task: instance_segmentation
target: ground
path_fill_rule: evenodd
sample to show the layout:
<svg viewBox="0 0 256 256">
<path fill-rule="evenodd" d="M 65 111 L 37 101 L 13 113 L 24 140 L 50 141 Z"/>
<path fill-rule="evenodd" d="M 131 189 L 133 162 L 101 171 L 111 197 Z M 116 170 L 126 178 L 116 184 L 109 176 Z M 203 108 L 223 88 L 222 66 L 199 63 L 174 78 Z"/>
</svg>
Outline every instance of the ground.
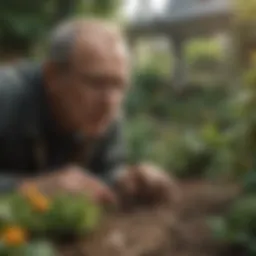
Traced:
<svg viewBox="0 0 256 256">
<path fill-rule="evenodd" d="M 138 209 L 132 212 L 126 213 L 117 213 L 113 216 L 108 217 L 103 223 L 100 230 L 85 240 L 75 244 L 62 247 L 61 255 L 70 256 L 171 256 L 221 256 L 228 255 L 225 246 L 217 243 L 212 237 L 207 224 L 208 217 L 224 213 L 227 209 L 229 204 L 235 199 L 240 192 L 239 187 L 235 185 L 219 184 L 214 184 L 207 181 L 184 181 L 179 184 L 182 194 L 182 199 L 179 204 L 168 209 L 165 207 L 156 207 L 153 209 Z"/>
</svg>

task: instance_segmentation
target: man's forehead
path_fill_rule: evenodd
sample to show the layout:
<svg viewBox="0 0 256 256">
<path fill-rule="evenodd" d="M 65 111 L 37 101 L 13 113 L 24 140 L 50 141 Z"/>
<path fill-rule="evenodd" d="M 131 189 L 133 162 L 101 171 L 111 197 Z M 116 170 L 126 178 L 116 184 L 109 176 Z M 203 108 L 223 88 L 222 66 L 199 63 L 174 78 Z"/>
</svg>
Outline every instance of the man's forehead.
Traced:
<svg viewBox="0 0 256 256">
<path fill-rule="evenodd" d="M 80 56 L 86 59 L 97 58 L 113 57 L 121 59 L 126 59 L 128 56 L 128 52 L 126 46 L 120 41 L 110 42 L 102 40 L 98 39 L 94 40 L 89 40 L 85 39 L 85 40 L 81 39 L 76 45 L 74 51 L 74 55 L 76 56 Z"/>
<path fill-rule="evenodd" d="M 74 64 L 81 72 L 86 73 L 95 73 L 109 74 L 109 75 L 113 74 L 117 75 L 118 74 L 122 76 L 127 76 L 129 73 L 129 63 L 124 45 L 119 43 L 115 43 L 110 46 L 104 45 L 104 42 L 97 41 L 95 44 L 87 46 L 81 45 L 81 48 L 76 48 L 76 54 L 74 54 Z"/>
<path fill-rule="evenodd" d="M 95 31 L 85 29 L 81 29 L 76 38 L 75 43 L 74 41 L 73 56 L 76 59 L 83 59 L 84 61 L 88 60 L 89 61 L 93 59 L 98 59 L 113 58 L 125 61 L 128 60 L 128 49 L 126 44 L 121 35 L 116 30 L 112 29 L 107 30 L 103 27 Z"/>
</svg>

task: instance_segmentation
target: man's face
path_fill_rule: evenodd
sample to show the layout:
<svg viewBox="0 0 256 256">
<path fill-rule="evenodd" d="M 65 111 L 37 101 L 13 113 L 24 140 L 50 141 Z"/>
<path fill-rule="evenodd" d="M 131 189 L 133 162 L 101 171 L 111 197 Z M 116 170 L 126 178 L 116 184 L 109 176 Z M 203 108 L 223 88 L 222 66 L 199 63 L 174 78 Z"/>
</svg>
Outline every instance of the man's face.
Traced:
<svg viewBox="0 0 256 256">
<path fill-rule="evenodd" d="M 126 52 L 123 44 L 119 42 L 109 42 L 105 44 L 99 41 L 92 44 L 85 43 L 82 39 L 77 43 L 72 55 L 73 56 L 69 67 L 66 72 L 62 73 L 52 84 L 58 90 L 54 90 L 58 100 L 58 104 L 61 109 L 62 118 L 70 126 L 69 128 L 82 132 L 86 135 L 91 136 L 99 136 L 106 130 L 111 122 L 116 118 L 120 111 L 123 100 L 128 87 L 129 70 Z"/>
</svg>

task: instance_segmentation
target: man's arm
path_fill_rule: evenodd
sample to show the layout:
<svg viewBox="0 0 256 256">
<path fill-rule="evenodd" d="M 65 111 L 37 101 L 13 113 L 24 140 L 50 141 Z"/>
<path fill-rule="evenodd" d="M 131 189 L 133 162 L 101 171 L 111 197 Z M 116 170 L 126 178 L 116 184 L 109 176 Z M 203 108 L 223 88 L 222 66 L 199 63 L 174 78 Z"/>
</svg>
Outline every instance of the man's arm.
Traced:
<svg viewBox="0 0 256 256">
<path fill-rule="evenodd" d="M 93 173 L 109 185 L 113 184 L 116 174 L 121 171 L 125 164 L 126 160 L 126 146 L 124 141 L 123 130 L 123 126 L 120 120 L 113 125 L 100 145 L 98 150 L 93 158 L 93 160 L 88 167 Z"/>
<path fill-rule="evenodd" d="M 90 171 L 104 182 L 110 185 L 113 183 L 115 176 L 123 167 L 125 163 L 125 147 L 123 135 L 122 127 L 120 123 L 116 123 L 109 131 L 105 137 L 100 143 L 98 148 L 95 153 L 92 160 L 87 167 Z M 8 157 L 12 156 L 14 160 L 11 165 L 15 165 L 11 168 L 4 168 L 9 166 L 10 163 L 8 159 L 8 164 L 6 164 L 7 159 L 6 150 L 6 144 L 0 138 L 0 193 L 10 192 L 20 187 L 25 177 L 22 177 L 22 171 L 16 169 L 15 161 L 18 147 L 17 146 L 18 140 L 13 140 L 8 144 L 8 148 L 10 152 L 8 152 Z M 12 141 L 15 145 L 10 144 Z"/>
<path fill-rule="evenodd" d="M 14 119 L 19 115 L 17 109 L 20 109 L 18 102 L 23 97 L 20 97 L 21 93 L 22 83 L 23 82 L 20 76 L 15 67 L 8 66 L 4 66 L 0 68 L 0 193 L 8 192 L 13 190 L 17 188 L 20 183 L 22 179 L 19 175 L 20 171 L 15 169 L 9 168 L 6 158 L 6 148 L 10 148 L 10 143 L 7 143 L 8 137 L 10 137 L 12 142 L 15 141 L 12 134 L 12 130 L 14 126 L 12 124 Z M 12 151 L 16 151 L 15 146 L 12 147 Z M 11 161 L 15 162 L 15 158 Z"/>
</svg>

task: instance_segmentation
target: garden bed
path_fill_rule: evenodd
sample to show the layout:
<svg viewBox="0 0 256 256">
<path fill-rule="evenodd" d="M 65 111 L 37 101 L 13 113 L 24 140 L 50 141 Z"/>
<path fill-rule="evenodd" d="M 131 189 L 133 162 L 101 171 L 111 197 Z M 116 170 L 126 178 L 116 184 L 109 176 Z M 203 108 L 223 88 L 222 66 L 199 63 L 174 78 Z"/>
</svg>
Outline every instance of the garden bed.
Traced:
<svg viewBox="0 0 256 256">
<path fill-rule="evenodd" d="M 183 194 L 182 200 L 177 206 L 172 209 L 168 209 L 160 206 L 153 209 L 137 209 L 130 212 L 120 213 L 116 213 L 105 220 L 98 231 L 88 237 L 85 240 L 64 245 L 60 245 L 60 255 L 67 256 L 152 256 L 213 256 L 228 255 L 227 250 L 227 246 L 219 243 L 213 238 L 207 223 L 209 217 L 223 214 L 227 209 L 230 204 L 240 193 L 240 189 L 235 185 L 218 185 L 204 181 L 188 181 L 180 183 L 180 187 Z"/>
</svg>

